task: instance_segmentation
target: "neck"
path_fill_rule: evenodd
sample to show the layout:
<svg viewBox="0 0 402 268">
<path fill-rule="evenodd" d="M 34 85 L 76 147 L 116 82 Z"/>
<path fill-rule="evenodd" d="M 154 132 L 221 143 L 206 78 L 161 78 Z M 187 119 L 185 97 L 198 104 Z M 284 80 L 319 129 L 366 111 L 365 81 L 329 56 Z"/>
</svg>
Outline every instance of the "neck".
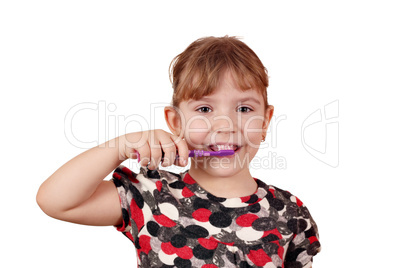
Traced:
<svg viewBox="0 0 402 268">
<path fill-rule="evenodd" d="M 218 197 L 229 198 L 238 197 L 242 197 L 254 194 L 257 188 L 257 183 L 251 175 L 248 168 L 245 168 L 239 171 L 229 175 L 225 174 L 220 175 L 218 171 L 214 172 L 214 170 L 207 171 L 192 164 L 189 171 L 190 176 L 204 189 L 210 193 Z"/>
</svg>

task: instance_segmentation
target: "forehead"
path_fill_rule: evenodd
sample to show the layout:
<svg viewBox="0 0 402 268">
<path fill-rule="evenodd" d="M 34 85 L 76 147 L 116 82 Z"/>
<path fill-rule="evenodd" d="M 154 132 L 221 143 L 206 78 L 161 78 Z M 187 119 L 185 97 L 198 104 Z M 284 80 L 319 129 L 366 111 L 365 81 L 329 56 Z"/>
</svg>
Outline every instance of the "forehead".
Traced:
<svg viewBox="0 0 402 268">
<path fill-rule="evenodd" d="M 242 89 L 242 86 L 238 84 L 234 78 L 232 73 L 226 70 L 221 76 L 220 80 L 216 87 L 211 94 L 200 97 L 205 100 L 212 99 L 218 97 L 218 98 L 233 99 L 243 99 L 247 98 L 252 99 L 257 99 L 262 97 L 262 94 L 251 86 L 252 85 L 247 85 L 248 89 Z"/>
<path fill-rule="evenodd" d="M 201 102 L 210 103 L 218 103 L 229 104 L 236 103 L 234 104 L 240 103 L 244 103 L 246 102 L 255 105 L 263 105 L 262 94 L 255 89 L 251 89 L 243 91 L 237 88 L 227 86 L 223 87 L 217 87 L 213 93 L 209 95 L 203 96 L 199 99 L 190 99 L 187 101 L 183 101 L 188 105 L 195 105 Z"/>
</svg>

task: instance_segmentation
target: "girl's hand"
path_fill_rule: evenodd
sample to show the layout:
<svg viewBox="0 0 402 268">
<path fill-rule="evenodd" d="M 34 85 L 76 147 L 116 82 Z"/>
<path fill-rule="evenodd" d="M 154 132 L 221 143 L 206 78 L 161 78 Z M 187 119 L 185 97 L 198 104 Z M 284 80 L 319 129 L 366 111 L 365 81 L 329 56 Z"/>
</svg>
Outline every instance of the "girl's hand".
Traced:
<svg viewBox="0 0 402 268">
<path fill-rule="evenodd" d="M 121 137 L 120 142 L 119 141 L 123 159 L 139 159 L 141 166 L 148 166 L 149 169 L 156 169 L 162 160 L 162 152 L 164 155 L 162 165 L 164 168 L 173 164 L 183 167 L 187 165 L 189 150 L 185 140 L 178 136 L 172 134 L 160 129 L 146 131 L 131 133 L 125 135 Z"/>
</svg>

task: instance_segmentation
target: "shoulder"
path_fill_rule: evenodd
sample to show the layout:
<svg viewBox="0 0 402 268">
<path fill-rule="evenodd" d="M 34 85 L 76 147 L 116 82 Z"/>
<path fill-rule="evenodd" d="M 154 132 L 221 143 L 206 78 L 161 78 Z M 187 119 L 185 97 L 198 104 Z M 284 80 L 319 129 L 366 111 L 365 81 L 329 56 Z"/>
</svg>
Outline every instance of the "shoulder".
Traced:
<svg viewBox="0 0 402 268">
<path fill-rule="evenodd" d="M 317 229 L 316 225 L 307 207 L 297 196 L 290 192 L 272 185 L 268 185 L 258 179 L 257 181 L 260 187 L 264 188 L 267 193 L 266 198 L 268 204 L 270 208 L 274 208 L 278 215 L 283 216 L 283 219 L 291 224 L 295 221 L 297 221 L 297 223 L 305 221 L 309 223 L 308 225 L 312 225 L 314 229 Z"/>
<path fill-rule="evenodd" d="M 307 259 L 317 254 L 320 250 L 321 246 L 319 240 L 319 235 L 317 226 L 305 204 L 295 195 L 288 191 L 271 185 L 267 185 L 260 181 L 259 183 L 260 187 L 264 187 L 268 191 L 266 198 L 269 204 L 269 210 L 275 211 L 274 215 L 278 215 L 278 221 L 285 223 L 280 231 L 287 235 L 291 235 L 291 244 L 288 249 L 287 258 L 293 255 L 296 260 L 298 255 L 303 256 Z"/>
<path fill-rule="evenodd" d="M 275 206 L 279 206 L 277 209 L 281 210 L 280 207 L 290 205 L 298 207 L 303 207 L 304 205 L 303 203 L 297 196 L 286 190 L 284 190 L 275 186 L 266 184 L 262 181 L 258 179 L 256 179 L 259 188 L 263 188 L 267 193 L 266 197 L 272 206 L 271 202 Z"/>
</svg>

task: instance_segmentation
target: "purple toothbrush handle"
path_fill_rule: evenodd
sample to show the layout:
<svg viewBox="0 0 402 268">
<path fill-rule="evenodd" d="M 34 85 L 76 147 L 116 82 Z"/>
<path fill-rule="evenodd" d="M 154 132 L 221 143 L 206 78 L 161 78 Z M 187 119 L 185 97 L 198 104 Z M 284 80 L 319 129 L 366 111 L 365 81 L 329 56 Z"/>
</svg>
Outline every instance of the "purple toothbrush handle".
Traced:
<svg viewBox="0 0 402 268">
<path fill-rule="evenodd" d="M 208 156 L 211 154 L 209 154 L 210 152 L 209 151 L 197 150 L 190 150 L 189 153 L 189 157 L 195 157 Z M 164 157 L 164 152 L 162 150 L 162 162 Z M 179 157 L 179 155 L 177 155 L 176 158 L 177 160 Z"/>
<path fill-rule="evenodd" d="M 189 155 L 189 157 L 193 157 L 212 156 L 227 156 L 232 155 L 234 154 L 234 150 L 227 150 L 213 151 L 195 150 L 190 150 Z M 164 153 L 162 150 L 162 162 L 164 158 Z M 177 155 L 176 158 L 177 160 L 179 157 L 179 155 Z"/>
<path fill-rule="evenodd" d="M 229 150 L 211 151 L 195 150 L 191 150 L 189 154 L 189 157 L 194 157 L 211 156 L 227 156 L 232 155 L 234 154 L 234 150 Z"/>
<path fill-rule="evenodd" d="M 189 157 L 200 157 L 204 155 L 204 151 L 202 150 L 191 150 L 189 153 Z"/>
</svg>

